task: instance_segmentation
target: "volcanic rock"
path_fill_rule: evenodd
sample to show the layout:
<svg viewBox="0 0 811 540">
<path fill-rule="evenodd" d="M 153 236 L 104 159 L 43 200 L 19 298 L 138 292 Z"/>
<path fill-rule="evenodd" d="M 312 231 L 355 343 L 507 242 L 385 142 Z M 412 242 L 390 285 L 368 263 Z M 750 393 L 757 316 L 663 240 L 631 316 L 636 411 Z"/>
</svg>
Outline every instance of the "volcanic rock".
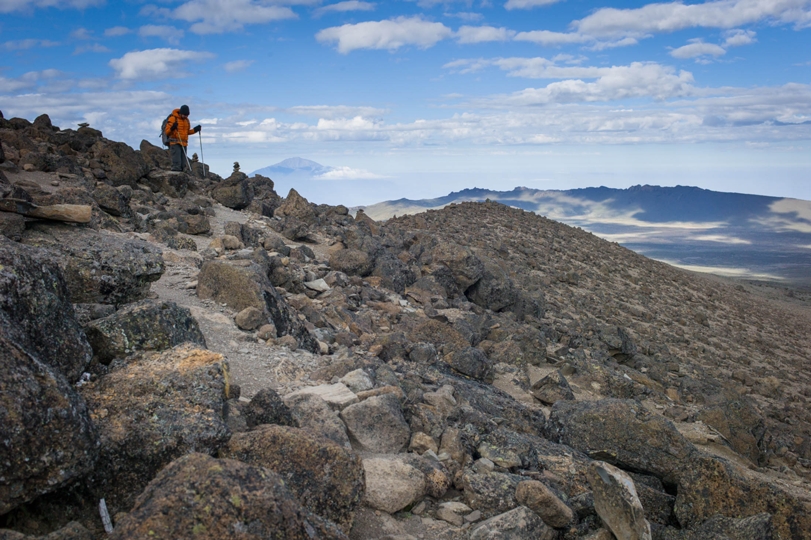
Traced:
<svg viewBox="0 0 811 540">
<path fill-rule="evenodd" d="M 276 391 L 270 388 L 265 388 L 256 393 L 250 401 L 244 408 L 243 413 L 250 428 L 264 424 L 276 424 L 280 425 L 298 427 L 297 423 L 288 407 L 282 400 Z"/>
<path fill-rule="evenodd" d="M 474 527 L 470 534 L 470 540 L 487 540 L 493 538 L 507 538 L 517 540 L 552 540 L 557 537 L 557 532 L 544 524 L 543 520 L 536 514 L 524 506 L 520 506 L 507 512 L 495 516 Z"/>
<path fill-rule="evenodd" d="M 393 394 L 378 395 L 345 408 L 339 415 L 346 425 L 352 441 L 357 444 L 357 448 L 362 451 L 378 453 L 396 453 L 403 449 L 410 441 L 410 429 L 403 416 L 399 399 Z"/>
</svg>

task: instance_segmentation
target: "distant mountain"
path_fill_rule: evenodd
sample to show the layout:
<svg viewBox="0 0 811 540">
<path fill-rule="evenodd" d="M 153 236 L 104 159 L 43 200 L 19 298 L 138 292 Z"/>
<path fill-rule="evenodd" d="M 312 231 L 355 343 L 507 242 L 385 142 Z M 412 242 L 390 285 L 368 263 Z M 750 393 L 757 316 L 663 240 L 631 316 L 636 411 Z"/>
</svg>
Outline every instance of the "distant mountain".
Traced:
<svg viewBox="0 0 811 540">
<path fill-rule="evenodd" d="M 311 202 L 337 205 L 336 194 L 350 192 L 364 192 L 375 200 L 374 196 L 383 197 L 391 193 L 392 184 L 383 177 L 367 171 L 344 166 L 340 167 L 327 166 L 301 157 L 293 157 L 272 165 L 252 171 L 248 176 L 260 175 L 268 177 L 274 181 L 275 190 L 284 197 L 292 187 Z"/>
<path fill-rule="evenodd" d="M 476 188 L 463 190 L 436 199 L 387 201 L 364 208 L 372 219 L 383 220 L 395 215 L 411 214 L 465 201 L 483 201 L 487 199 L 540 214 L 567 224 L 577 226 L 651 257 L 689 268 L 736 276 L 767 279 L 787 279 L 811 284 L 811 201 L 734 193 L 724 193 L 688 186 L 662 187 L 645 185 L 622 189 L 601 187 L 569 190 L 540 190 L 518 187 L 510 191 L 496 191 Z"/>
</svg>

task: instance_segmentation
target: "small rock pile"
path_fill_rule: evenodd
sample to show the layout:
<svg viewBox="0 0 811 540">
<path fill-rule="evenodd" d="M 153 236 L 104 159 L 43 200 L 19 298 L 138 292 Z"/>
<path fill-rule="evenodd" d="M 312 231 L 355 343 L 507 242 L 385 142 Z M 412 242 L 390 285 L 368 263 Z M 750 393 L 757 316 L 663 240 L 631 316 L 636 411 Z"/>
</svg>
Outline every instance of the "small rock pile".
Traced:
<svg viewBox="0 0 811 540">
<path fill-rule="evenodd" d="M 59 131 L 44 114 L 35 121 L 0 119 L 0 196 L 46 205 L 63 202 L 93 206 L 93 219 L 86 225 L 57 223 L 0 212 L 0 523 L 0 539 L 184 538 L 395 539 L 590 539 L 811 538 L 811 419 L 808 415 L 809 373 L 796 371 L 808 358 L 807 318 L 793 316 L 737 286 L 707 280 L 650 260 L 576 229 L 494 203 L 468 203 L 379 223 L 341 206 L 313 205 L 293 190 L 281 199 L 269 179 L 235 171 L 225 180 L 195 164 L 194 175 L 170 172 L 166 153 L 144 141 L 137 152 L 89 127 Z M 105 533 L 98 506 L 103 498 L 114 529 Z M 170 276 L 179 286 L 171 300 L 163 284 Z M 222 339 L 217 324 L 239 340 Z"/>
</svg>

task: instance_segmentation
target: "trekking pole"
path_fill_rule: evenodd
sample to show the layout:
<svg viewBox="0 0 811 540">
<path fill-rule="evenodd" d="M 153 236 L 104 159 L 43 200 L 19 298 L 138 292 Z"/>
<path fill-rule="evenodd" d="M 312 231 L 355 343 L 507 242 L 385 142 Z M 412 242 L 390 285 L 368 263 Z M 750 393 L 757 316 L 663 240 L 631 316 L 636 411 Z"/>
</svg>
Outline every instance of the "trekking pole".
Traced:
<svg viewBox="0 0 811 540">
<path fill-rule="evenodd" d="M 194 171 L 193 169 L 190 161 L 188 157 L 187 148 L 183 149 L 184 156 L 186 159 L 190 174 L 194 175 Z"/>
<path fill-rule="evenodd" d="M 201 160 L 204 176 L 207 180 L 207 173 L 205 165 L 203 152 L 202 137 L 201 132 L 198 132 L 199 138 L 200 150 L 200 154 Z"/>
</svg>

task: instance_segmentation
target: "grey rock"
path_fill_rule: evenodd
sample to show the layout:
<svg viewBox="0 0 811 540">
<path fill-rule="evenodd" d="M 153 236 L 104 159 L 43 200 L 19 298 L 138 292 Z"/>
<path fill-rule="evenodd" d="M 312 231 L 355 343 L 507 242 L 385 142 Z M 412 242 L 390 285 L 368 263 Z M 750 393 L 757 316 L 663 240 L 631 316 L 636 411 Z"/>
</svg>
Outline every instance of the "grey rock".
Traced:
<svg viewBox="0 0 811 540">
<path fill-rule="evenodd" d="M 556 370 L 532 385 L 532 393 L 535 398 L 545 404 L 551 405 L 560 400 L 575 400 L 573 392 L 566 379 L 560 371 Z"/>
<path fill-rule="evenodd" d="M 493 517 L 474 527 L 470 534 L 470 540 L 554 540 L 557 536 L 557 532 L 545 524 L 539 516 L 526 507 L 520 506 L 511 510 Z"/>
<path fill-rule="evenodd" d="M 350 405 L 341 412 L 340 416 L 346 425 L 352 441 L 359 450 L 377 453 L 397 453 L 407 446 L 410 439 L 410 429 L 403 416 L 400 402 L 394 394 L 385 394 L 378 396 L 374 396 L 354 405 Z"/>
<path fill-rule="evenodd" d="M 518 503 L 530 509 L 540 516 L 545 523 L 550 526 L 556 528 L 562 528 L 571 523 L 574 518 L 574 512 L 550 489 L 540 481 L 532 480 L 519 483 L 516 489 L 516 499 Z"/>
<path fill-rule="evenodd" d="M 254 427 L 263 424 L 275 424 L 289 426 L 298 427 L 298 423 L 293 416 L 291 411 L 276 391 L 270 388 L 264 388 L 255 394 L 251 400 L 243 409 L 243 414 L 249 427 Z"/>
<path fill-rule="evenodd" d="M 483 263 L 484 270 L 480 279 L 465 292 L 466 296 L 474 303 L 486 309 L 498 312 L 514 304 L 517 297 L 516 287 L 506 271 L 493 260 L 485 259 Z"/>
<path fill-rule="evenodd" d="M 636 492 L 635 485 L 630 476 L 623 471 L 609 464 L 602 462 L 595 462 L 591 465 L 589 478 L 593 491 L 594 503 L 596 511 L 601 518 L 608 526 L 617 538 L 632 540 L 651 540 L 652 535 L 650 525 L 645 518 L 644 510 Z"/>
<path fill-rule="evenodd" d="M 299 426 L 322 436 L 346 448 L 352 448 L 346 431 L 346 427 L 339 417 L 320 396 L 313 394 L 298 394 L 285 397 L 285 403 L 290 409 L 292 416 Z"/>
<path fill-rule="evenodd" d="M 417 469 L 393 456 L 377 456 L 364 458 L 363 463 L 366 479 L 366 490 L 365 503 L 370 507 L 390 513 L 397 512 L 423 497 L 425 493 L 425 481 L 423 473 Z"/>
<path fill-rule="evenodd" d="M 249 306 L 238 313 L 235 318 L 235 322 L 240 329 L 248 331 L 256 329 L 267 322 L 267 318 L 263 311 L 253 306 Z"/>
<path fill-rule="evenodd" d="M 115 358 L 122 358 L 139 351 L 162 351 L 183 343 L 189 342 L 205 347 L 206 342 L 197 322 L 191 314 L 189 309 L 168 301 L 143 300 L 126 306 L 109 316 L 92 321 L 86 326 L 87 338 L 93 348 L 94 356 L 103 363 L 107 364 Z"/>
<path fill-rule="evenodd" d="M 466 348 L 456 351 L 445 357 L 445 361 L 456 371 L 477 380 L 488 383 L 492 383 L 494 379 L 494 370 L 491 361 L 482 350 L 475 347 L 466 347 Z"/>
</svg>

